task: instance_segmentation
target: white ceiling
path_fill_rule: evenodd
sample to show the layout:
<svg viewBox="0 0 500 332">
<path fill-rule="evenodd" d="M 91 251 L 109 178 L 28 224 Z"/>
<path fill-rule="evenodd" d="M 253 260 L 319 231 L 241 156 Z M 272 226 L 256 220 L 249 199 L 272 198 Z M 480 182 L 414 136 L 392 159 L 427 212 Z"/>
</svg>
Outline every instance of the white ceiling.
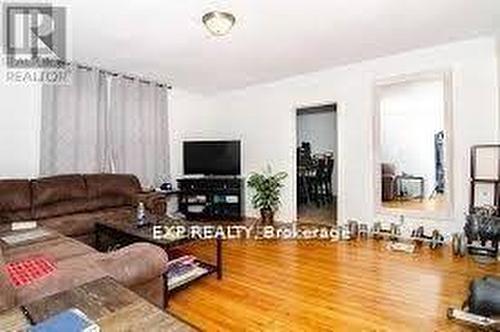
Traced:
<svg viewBox="0 0 500 332">
<path fill-rule="evenodd" d="M 77 61 L 169 82 L 177 87 L 197 92 L 214 92 L 282 78 L 327 67 L 354 62 L 408 50 L 500 31 L 500 0 L 243 0 L 221 1 L 185 0 L 73 0 L 63 2 L 68 5 L 72 56 Z M 236 16 L 236 24 L 230 35 L 220 38 L 212 37 L 204 28 L 201 22 L 202 14 L 213 9 L 229 10 Z"/>
</svg>

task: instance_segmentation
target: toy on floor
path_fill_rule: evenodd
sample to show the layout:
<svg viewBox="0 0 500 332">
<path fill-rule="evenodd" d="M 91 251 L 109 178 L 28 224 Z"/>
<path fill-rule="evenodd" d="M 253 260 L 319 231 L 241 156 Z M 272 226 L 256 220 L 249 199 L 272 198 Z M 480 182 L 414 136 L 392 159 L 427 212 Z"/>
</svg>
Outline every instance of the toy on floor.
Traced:
<svg viewBox="0 0 500 332">
<path fill-rule="evenodd" d="M 470 325 L 477 328 L 492 331 L 500 331 L 500 278 L 493 276 L 486 276 L 486 277 L 475 279 L 470 283 L 469 290 L 469 296 L 462 306 L 462 309 L 449 308 L 447 314 L 448 318 L 452 320 Z"/>
</svg>

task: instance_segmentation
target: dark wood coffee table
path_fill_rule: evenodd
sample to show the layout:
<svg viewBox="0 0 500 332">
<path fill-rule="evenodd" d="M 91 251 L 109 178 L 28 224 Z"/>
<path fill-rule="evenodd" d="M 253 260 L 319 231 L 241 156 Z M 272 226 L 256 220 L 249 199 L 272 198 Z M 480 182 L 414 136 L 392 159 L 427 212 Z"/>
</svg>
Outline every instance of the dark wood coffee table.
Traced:
<svg viewBox="0 0 500 332">
<path fill-rule="evenodd" d="M 137 242 L 146 242 L 154 244 L 161 247 L 168 253 L 175 249 L 194 242 L 203 241 L 199 239 L 187 237 L 179 238 L 164 238 L 160 239 L 154 237 L 154 226 L 162 225 L 173 226 L 180 226 L 191 227 L 196 223 L 173 220 L 166 218 L 159 218 L 145 225 L 139 226 L 136 222 L 130 221 L 121 221 L 115 220 L 101 221 L 96 223 L 95 233 L 96 239 L 96 248 L 100 251 L 110 251 Z M 206 269 L 206 273 L 179 285 L 169 290 L 167 273 L 163 274 L 165 291 L 164 296 L 164 304 L 168 307 L 168 302 L 170 297 L 173 293 L 186 288 L 191 284 L 206 276 L 216 273 L 218 280 L 222 279 L 222 239 L 218 237 L 215 240 L 215 263 L 209 263 L 197 259 L 198 265 Z"/>
<path fill-rule="evenodd" d="M 122 286 L 110 277 L 105 277 L 62 292 L 52 295 L 23 306 L 14 308 L 0 313 L 0 326 L 2 331 L 25 331 L 32 325 L 40 322 L 58 313 L 71 308 L 78 308 L 99 325 L 101 331 L 183 331 L 196 331 L 196 328 L 170 313 L 162 311 L 133 292 Z"/>
</svg>

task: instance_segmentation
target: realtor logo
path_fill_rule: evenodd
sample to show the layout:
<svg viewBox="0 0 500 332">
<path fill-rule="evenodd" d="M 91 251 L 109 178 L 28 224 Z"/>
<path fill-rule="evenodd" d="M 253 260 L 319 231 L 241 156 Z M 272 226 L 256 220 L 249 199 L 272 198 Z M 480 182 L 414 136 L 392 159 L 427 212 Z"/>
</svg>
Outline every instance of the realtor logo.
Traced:
<svg viewBox="0 0 500 332">
<path fill-rule="evenodd" d="M 3 44 L 8 68 L 60 68 L 65 65 L 66 57 L 66 8 L 42 4 L 3 3 Z"/>
</svg>

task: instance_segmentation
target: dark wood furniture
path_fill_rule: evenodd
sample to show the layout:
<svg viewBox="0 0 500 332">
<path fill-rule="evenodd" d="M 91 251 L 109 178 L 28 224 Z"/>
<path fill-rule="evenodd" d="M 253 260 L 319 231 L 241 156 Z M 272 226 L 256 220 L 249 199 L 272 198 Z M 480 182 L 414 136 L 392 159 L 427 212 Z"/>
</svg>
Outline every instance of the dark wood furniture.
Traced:
<svg viewBox="0 0 500 332">
<path fill-rule="evenodd" d="M 182 178 L 177 180 L 180 193 L 179 196 L 179 211 L 185 215 L 188 220 L 241 220 L 244 212 L 244 179 L 240 177 L 226 176 L 208 176 L 199 178 Z"/>
<path fill-rule="evenodd" d="M 299 204 L 308 204 L 315 203 L 318 207 L 325 204 L 329 204 L 333 202 L 333 196 L 332 177 L 334 166 L 334 160 L 332 156 L 326 155 L 315 156 L 314 158 L 304 158 L 299 155 L 297 169 L 297 178 L 298 200 Z"/>
<path fill-rule="evenodd" d="M 78 287 L 49 296 L 20 307 L 13 308 L 0 313 L 0 326 L 3 331 L 25 331 L 32 325 L 40 322 L 58 313 L 71 308 L 78 308 L 99 325 L 101 331 L 136 331 L 140 330 L 147 331 L 197 331 L 195 327 L 167 312 L 162 311 L 133 292 L 122 286 L 109 276 L 82 285 Z"/>
<path fill-rule="evenodd" d="M 96 223 L 96 248 L 100 251 L 114 250 L 120 247 L 128 245 L 137 242 L 148 242 L 162 247 L 169 255 L 175 250 L 190 243 L 203 240 L 188 236 L 180 238 L 158 238 L 154 236 L 155 226 L 182 226 L 187 230 L 198 225 L 196 223 L 173 220 L 165 217 L 150 221 L 148 224 L 139 226 L 136 222 L 130 221 L 103 221 Z M 208 272 L 173 289 L 168 289 L 168 280 L 166 272 L 164 275 L 164 306 L 168 306 L 169 299 L 172 294 L 187 287 L 191 284 L 202 278 L 211 274 L 216 273 L 218 280 L 222 279 L 222 267 L 223 263 L 222 254 L 222 239 L 218 237 L 215 240 L 215 263 L 209 263 L 198 260 L 197 263 L 208 271 Z M 204 222 L 203 226 L 208 226 Z"/>
</svg>

